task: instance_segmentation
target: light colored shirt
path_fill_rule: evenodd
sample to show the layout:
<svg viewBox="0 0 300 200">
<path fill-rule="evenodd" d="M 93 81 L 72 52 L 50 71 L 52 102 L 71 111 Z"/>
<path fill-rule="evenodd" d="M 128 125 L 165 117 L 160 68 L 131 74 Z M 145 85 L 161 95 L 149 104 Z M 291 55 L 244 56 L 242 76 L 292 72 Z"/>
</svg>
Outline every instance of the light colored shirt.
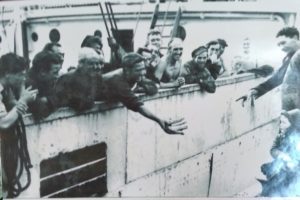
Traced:
<svg viewBox="0 0 300 200">
<path fill-rule="evenodd" d="M 3 103 L 3 98 L 2 93 L 3 89 L 4 89 L 2 85 L 0 83 L 0 118 L 4 117 L 7 113 L 5 106 Z"/>
</svg>

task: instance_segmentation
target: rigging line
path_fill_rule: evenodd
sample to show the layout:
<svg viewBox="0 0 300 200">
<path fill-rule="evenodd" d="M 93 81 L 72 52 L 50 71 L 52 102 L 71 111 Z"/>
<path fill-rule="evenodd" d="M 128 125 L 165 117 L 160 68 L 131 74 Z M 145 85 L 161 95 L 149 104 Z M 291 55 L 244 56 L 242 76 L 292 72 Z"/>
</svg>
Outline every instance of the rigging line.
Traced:
<svg viewBox="0 0 300 200">
<path fill-rule="evenodd" d="M 105 16 L 103 10 L 103 9 L 100 1 L 99 4 L 100 9 L 103 19 L 106 29 L 109 39 L 111 37 L 108 27 Z"/>
<path fill-rule="evenodd" d="M 1 16 L 2 20 L 2 26 L 5 37 L 7 37 L 6 31 L 4 23 L 4 16 L 5 8 L 6 7 L 2 6 L 2 18 Z"/>
<path fill-rule="evenodd" d="M 112 11 L 111 3 L 109 2 L 105 2 L 105 4 L 108 15 L 111 26 L 111 29 L 113 38 L 115 38 L 117 42 L 118 43 L 120 44 L 119 32 L 118 30 L 114 16 L 113 9 Z"/>
<path fill-rule="evenodd" d="M 113 10 L 112 11 L 112 7 L 111 2 L 108 2 L 108 4 L 112 18 L 114 26 L 116 27 L 114 27 L 118 32 L 118 29 L 116 21 Z"/>
<path fill-rule="evenodd" d="M 140 19 L 142 9 L 143 5 L 144 4 L 141 4 L 139 12 L 137 18 L 135 29 L 133 35 L 132 42 L 133 44 L 134 40 L 138 26 Z"/>
<path fill-rule="evenodd" d="M 1 21 L 2 20 L 1 22 L 3 30 L 4 37 L 6 40 L 6 42 L 4 42 L 5 45 L 9 52 L 10 52 L 10 47 L 8 42 L 7 41 L 7 35 L 6 28 L 4 22 L 4 16 L 5 8 L 3 5 L 2 8 L 1 19 L 2 17 Z"/>
<path fill-rule="evenodd" d="M 114 27 L 112 21 L 112 19 L 110 11 L 108 7 L 108 3 L 106 2 L 105 1 L 105 5 L 108 17 L 111 27 L 111 30 L 114 37 L 113 31 Z"/>
<path fill-rule="evenodd" d="M 170 5 L 172 1 L 173 0 L 170 0 L 168 4 L 167 10 L 166 11 L 164 17 L 163 25 L 160 31 L 161 31 L 161 34 L 163 34 L 164 29 L 166 22 L 167 17 L 169 10 Z"/>
</svg>

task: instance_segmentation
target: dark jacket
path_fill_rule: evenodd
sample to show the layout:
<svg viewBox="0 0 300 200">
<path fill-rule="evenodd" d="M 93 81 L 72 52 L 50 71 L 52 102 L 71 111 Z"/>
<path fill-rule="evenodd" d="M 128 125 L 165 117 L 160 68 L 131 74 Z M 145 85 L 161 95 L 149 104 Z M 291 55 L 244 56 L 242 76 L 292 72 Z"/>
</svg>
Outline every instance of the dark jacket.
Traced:
<svg viewBox="0 0 300 200">
<path fill-rule="evenodd" d="M 33 90 L 34 89 L 38 89 L 38 94 L 34 102 L 32 102 L 28 104 L 29 108 L 29 112 L 33 114 L 34 119 L 37 120 L 44 118 L 51 114 L 55 110 L 57 106 L 57 102 L 56 97 L 54 91 L 54 87 L 55 83 L 49 84 L 45 84 L 38 81 L 35 77 L 30 75 L 30 73 L 29 72 L 29 76 L 26 81 L 26 87 L 31 86 Z"/>
<path fill-rule="evenodd" d="M 214 93 L 216 89 L 215 81 L 206 67 L 202 68 L 198 67 L 197 63 L 196 63 L 192 60 L 187 62 L 184 65 L 184 71 L 183 76 L 185 79 L 186 84 L 190 84 L 197 83 L 200 85 L 200 88 L 210 93 Z"/>
<path fill-rule="evenodd" d="M 87 71 L 84 69 L 77 68 L 74 72 L 70 72 L 61 76 L 58 80 L 55 87 L 55 92 L 57 100 L 57 107 L 70 107 L 77 111 L 82 111 L 91 108 L 94 104 L 96 97 L 98 88 L 102 86 L 102 79 L 101 74 Z"/>
<path fill-rule="evenodd" d="M 143 103 L 143 102 L 139 100 L 137 96 L 133 93 L 132 88 L 133 87 L 135 83 L 129 83 L 123 73 L 115 75 L 107 80 L 104 81 L 104 86 L 101 91 L 98 91 L 101 93 L 97 96 L 101 98 L 97 100 L 102 100 L 113 103 L 120 102 L 124 104 L 127 108 L 134 111 L 138 111 L 141 105 L 142 107 Z"/>
<path fill-rule="evenodd" d="M 253 88 L 253 89 L 257 90 L 258 94 L 258 98 L 259 97 L 263 95 L 281 84 L 282 84 L 283 80 L 285 75 L 291 59 L 294 54 L 293 52 L 292 54 L 288 54 L 283 60 L 282 62 L 282 66 L 276 71 L 272 77 L 271 77 L 266 81 Z"/>
</svg>

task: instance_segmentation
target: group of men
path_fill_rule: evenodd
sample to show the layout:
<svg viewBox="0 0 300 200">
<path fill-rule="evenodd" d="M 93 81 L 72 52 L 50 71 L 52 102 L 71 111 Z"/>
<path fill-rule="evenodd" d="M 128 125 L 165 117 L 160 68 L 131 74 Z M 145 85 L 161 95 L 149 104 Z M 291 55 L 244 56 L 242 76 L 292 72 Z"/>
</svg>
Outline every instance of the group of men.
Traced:
<svg viewBox="0 0 300 200">
<path fill-rule="evenodd" d="M 28 71 L 24 84 L 19 83 L 6 86 L 6 75 L 11 71 L 3 71 L 1 80 L 4 89 L 9 88 L 23 87 L 23 89 L 13 89 L 16 99 L 21 99 L 22 95 L 28 93 L 32 94 L 33 99 L 21 104 L 32 113 L 35 119 L 40 119 L 46 117 L 59 107 L 68 106 L 78 111 L 89 109 L 95 101 L 99 100 L 113 102 L 121 101 L 128 109 L 139 112 L 146 117 L 155 121 L 163 128 L 165 132 L 173 134 L 183 134 L 183 130 L 187 128 L 184 119 L 167 121 L 161 119 L 149 111 L 137 97 L 133 92 L 144 92 L 151 95 L 156 93 L 159 88 L 178 88 L 185 84 L 198 83 L 201 89 L 211 93 L 216 91 L 215 79 L 226 71 L 221 56 L 224 50 L 227 45 L 225 40 L 219 39 L 208 43 L 207 46 L 200 46 L 192 52 L 192 59 L 184 64 L 181 59 L 183 48 L 183 41 L 179 38 L 173 38 L 169 43 L 166 55 L 161 54 L 161 47 L 162 37 L 160 31 L 153 29 L 148 33 L 146 46 L 140 48 L 136 52 L 125 53 L 120 45 L 116 44 L 114 40 L 109 44 L 112 49 L 117 52 L 115 61 L 119 61 L 119 69 L 109 70 L 107 66 L 111 66 L 112 63 L 105 63 L 102 48 L 103 46 L 101 36 L 87 36 L 82 42 L 78 60 L 78 66 L 69 68 L 68 72 L 59 77 L 59 72 L 62 66 L 64 59 L 64 54 L 59 43 L 49 43 L 45 45 L 44 49 L 35 56 L 32 62 L 32 66 Z M 22 58 L 10 53 L 0 57 L 6 65 L 1 67 L 10 66 L 12 62 Z M 25 78 L 25 72 L 21 75 L 17 74 Z"/>
<path fill-rule="evenodd" d="M 156 93 L 159 88 L 178 88 L 185 84 L 198 83 L 201 89 L 210 93 L 214 93 L 216 89 L 215 80 L 227 71 L 223 63 L 222 55 L 227 44 L 225 40 L 219 39 L 210 42 L 205 46 L 200 46 L 192 51 L 191 60 L 183 63 L 181 58 L 183 50 L 183 41 L 179 38 L 173 38 L 169 43 L 166 55 L 161 54 L 161 33 L 154 29 L 149 32 L 145 46 L 140 48 L 136 52 L 125 53 L 120 45 L 113 42 L 110 45 L 116 53 L 116 61 L 119 61 L 120 68 L 104 73 L 105 65 L 101 37 L 97 36 L 87 36 L 82 43 L 77 67 L 71 68 L 69 72 L 59 77 L 59 73 L 64 59 L 64 54 L 61 50 L 61 46 L 57 43 L 46 44 L 44 49 L 35 56 L 32 62 L 32 66 L 28 71 L 28 62 L 23 58 L 11 53 L 4 55 L 0 58 L 0 132 L 10 129 L 19 120 L 21 116 L 29 110 L 38 119 L 44 118 L 59 107 L 68 106 L 78 111 L 89 109 L 96 100 L 115 102 L 121 102 L 129 109 L 139 113 L 159 124 L 164 131 L 169 134 L 182 134 L 187 127 L 185 119 L 167 120 L 161 119 L 145 107 L 143 103 L 134 93 L 141 91 L 151 95 Z M 300 108 L 300 94 L 299 90 L 300 78 L 300 50 L 299 33 L 297 29 L 292 27 L 287 27 L 278 32 L 277 37 L 279 41 L 278 45 L 288 55 L 284 58 L 282 67 L 267 81 L 252 89 L 249 94 L 240 98 L 244 101 L 248 99 L 255 99 L 259 97 L 282 83 L 282 100 L 286 118 L 290 121 L 289 111 Z"/>
<path fill-rule="evenodd" d="M 148 41 L 145 47 L 139 50 L 142 52 L 147 52 L 148 49 L 153 53 L 152 56 L 154 61 L 147 64 L 149 69 L 148 78 L 153 80 L 159 82 L 160 88 L 176 88 L 180 87 L 186 83 L 188 84 L 197 83 L 200 85 L 201 89 L 211 93 L 215 92 L 215 86 L 214 81 L 216 79 L 227 71 L 223 63 L 222 55 L 227 44 L 225 40 L 219 39 L 211 41 L 205 46 L 201 46 L 192 51 L 191 55 L 192 59 L 184 63 L 181 58 L 183 51 L 183 42 L 181 38 L 174 38 L 169 42 L 167 54 L 163 56 L 160 51 L 161 45 L 161 33 L 157 30 L 153 29 L 148 34 Z M 142 54 L 146 57 L 146 53 Z"/>
</svg>

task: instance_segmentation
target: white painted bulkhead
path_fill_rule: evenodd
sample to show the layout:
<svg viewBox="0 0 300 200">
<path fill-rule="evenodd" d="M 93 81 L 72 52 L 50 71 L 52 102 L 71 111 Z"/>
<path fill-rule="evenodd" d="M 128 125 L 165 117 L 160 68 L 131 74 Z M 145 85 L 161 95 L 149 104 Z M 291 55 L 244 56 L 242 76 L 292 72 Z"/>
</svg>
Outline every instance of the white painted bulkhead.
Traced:
<svg viewBox="0 0 300 200">
<path fill-rule="evenodd" d="M 261 164 L 270 160 L 269 150 L 277 133 L 279 123 L 278 118 L 280 111 L 280 101 L 278 89 L 260 98 L 253 108 L 249 105 L 243 108 L 235 99 L 263 79 L 253 79 L 253 75 L 244 75 L 233 78 L 218 80 L 217 92 L 213 94 L 205 94 L 200 92 L 197 85 L 186 86 L 178 90 L 165 90 L 152 97 L 141 97 L 145 102 L 146 106 L 156 114 L 163 117 L 185 117 L 189 127 L 185 132 L 185 135 L 166 135 L 158 125 L 136 113 L 128 110 L 119 104 L 113 105 L 102 103 L 97 104 L 94 108 L 81 114 L 77 114 L 66 108 L 60 109 L 38 124 L 32 124 L 31 117 L 27 115 L 25 119 L 29 151 L 33 165 L 31 186 L 21 194 L 20 198 L 38 198 L 40 185 L 39 168 L 41 160 L 53 157 L 64 152 L 70 152 L 84 147 L 103 142 L 107 143 L 107 184 L 108 192 L 105 197 L 169 197 L 176 196 L 197 197 L 215 196 L 230 197 L 242 191 L 256 183 L 255 178 L 261 177 L 260 168 Z M 213 153 L 213 164 L 209 189 L 209 176 L 210 161 Z"/>
</svg>

